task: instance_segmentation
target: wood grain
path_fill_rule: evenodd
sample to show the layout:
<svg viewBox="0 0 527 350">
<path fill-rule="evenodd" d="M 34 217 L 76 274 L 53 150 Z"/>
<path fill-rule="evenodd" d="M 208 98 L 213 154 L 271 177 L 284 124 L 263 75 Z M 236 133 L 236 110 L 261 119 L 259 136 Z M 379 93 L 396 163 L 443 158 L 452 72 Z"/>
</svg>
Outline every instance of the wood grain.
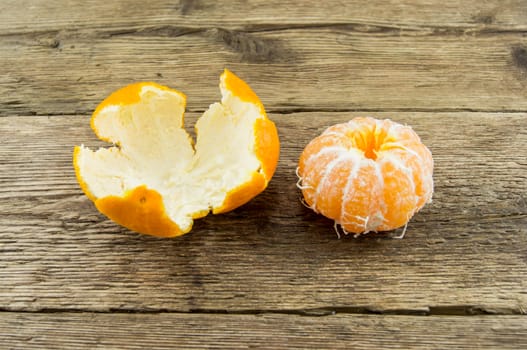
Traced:
<svg viewBox="0 0 527 350">
<path fill-rule="evenodd" d="M 282 154 L 278 170 L 268 189 L 249 204 L 228 214 L 200 219 L 191 233 L 177 239 L 165 240 L 137 235 L 117 226 L 100 215 L 78 188 L 71 164 L 72 147 L 76 144 L 101 145 L 91 133 L 88 116 L 24 117 L 0 118 L 0 281 L 0 301 L 5 310 L 111 310 L 226 311 L 331 309 L 359 309 L 373 312 L 433 313 L 439 310 L 469 310 L 478 313 L 519 314 L 527 310 L 527 199 L 526 152 L 527 132 L 526 115 L 521 113 L 377 113 L 378 117 L 388 117 L 413 126 L 434 154 L 436 191 L 433 202 L 413 219 L 403 240 L 390 239 L 388 234 L 337 240 L 331 223 L 300 205 L 294 170 L 302 148 L 327 126 L 365 113 L 294 113 L 269 115 L 278 125 L 282 143 Z M 191 112 L 189 129 L 197 115 Z"/>
<path fill-rule="evenodd" d="M 219 98 L 218 77 L 226 66 L 249 83 L 261 98 L 268 110 L 278 111 L 323 110 L 329 111 L 354 110 L 456 111 L 461 110 L 486 111 L 527 111 L 527 40 L 523 32 L 467 32 L 463 29 L 442 32 L 427 28 L 408 29 L 344 26 L 297 28 L 280 28 L 254 31 L 216 27 L 189 28 L 179 24 L 161 25 L 132 25 L 117 29 L 101 24 L 85 28 L 72 26 L 68 29 L 37 31 L 0 35 L 2 62 L 0 69 L 0 116 L 88 114 L 112 91 L 129 83 L 144 80 L 152 80 L 179 89 L 188 95 L 188 105 L 191 110 L 201 111 Z"/>
<path fill-rule="evenodd" d="M 453 0 L 436 1 L 430 0 L 363 1 L 353 0 L 303 1 L 301 5 L 295 0 L 247 1 L 242 0 L 218 2 L 211 0 L 182 0 L 178 1 L 162 0 L 148 1 L 148 6 L 141 0 L 117 1 L 90 0 L 86 1 L 70 0 L 66 7 L 61 0 L 4 0 L 0 5 L 0 32 L 6 33 L 63 29 L 74 27 L 99 27 L 106 26 L 115 28 L 149 24 L 159 25 L 174 24 L 193 27 L 217 26 L 234 29 L 300 25 L 305 26 L 317 26 L 329 24 L 354 24 L 365 27 L 376 26 L 399 29 L 421 27 L 481 29 L 522 30 L 527 29 L 527 22 L 525 2 L 521 0 L 489 0 L 485 1 L 469 0 L 461 2 Z"/>
<path fill-rule="evenodd" d="M 200 0 L 2 0 L 0 8 L 0 347 L 13 349 L 248 348 L 527 349 L 527 83 L 527 4 L 525 0 L 390 0 L 386 1 Z M 158 239 L 129 232 L 100 215 L 77 186 L 71 163 L 73 145 L 106 146 L 95 138 L 89 127 L 89 113 L 112 91 L 134 81 L 151 80 L 179 89 L 188 95 L 188 131 L 207 105 L 219 99 L 218 78 L 225 66 L 247 81 L 260 97 L 278 127 L 282 143 L 280 164 L 269 188 L 250 203 L 230 213 L 198 220 L 192 232 L 178 239 Z M 404 240 L 393 239 L 400 231 L 357 238 L 336 236 L 331 222 L 301 206 L 295 173 L 298 157 L 308 141 L 332 124 L 363 114 L 390 118 L 413 126 L 434 154 L 435 200 L 411 220 Z"/>
<path fill-rule="evenodd" d="M 527 325 L 525 316 L 492 317 L 484 316 L 463 317 L 451 316 L 436 316 L 422 317 L 418 316 L 352 315 L 341 314 L 323 317 L 312 317 L 292 315 L 248 315 L 158 314 L 100 314 L 78 313 L 31 314 L 23 313 L 3 313 L 0 317 L 0 335 L 4 347 L 12 349 L 56 349 L 60 348 L 91 349 L 141 349 L 154 347 L 158 349 L 189 348 L 208 348 L 239 349 L 253 348 L 270 349 L 284 348 L 341 349 L 443 349 L 447 348 L 464 349 L 525 349 L 527 345 Z"/>
</svg>

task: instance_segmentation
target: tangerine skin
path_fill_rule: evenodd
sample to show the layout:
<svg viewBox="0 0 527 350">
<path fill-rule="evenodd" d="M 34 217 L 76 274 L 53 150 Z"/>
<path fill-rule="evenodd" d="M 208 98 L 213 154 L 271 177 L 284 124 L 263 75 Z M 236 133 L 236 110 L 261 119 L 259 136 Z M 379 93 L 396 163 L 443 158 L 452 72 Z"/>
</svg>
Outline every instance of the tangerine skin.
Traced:
<svg viewBox="0 0 527 350">
<path fill-rule="evenodd" d="M 255 105 L 258 109 L 261 117 L 254 122 L 250 135 L 254 140 L 254 148 L 253 152 L 260 164 L 260 169 L 253 172 L 249 181 L 241 183 L 236 187 L 227 192 L 221 205 L 202 211 L 192 213 L 192 218 L 196 219 L 206 216 L 211 210 L 213 214 L 223 213 L 233 210 L 246 203 L 264 190 L 270 181 L 276 169 L 279 157 L 280 149 L 279 137 L 275 124 L 268 118 L 263 105 L 250 86 L 226 68 L 220 78 L 220 86 L 242 101 Z M 143 185 L 128 190 L 123 196 L 111 195 L 99 198 L 93 193 L 82 175 L 82 167 L 79 161 L 81 154 L 81 147 L 75 146 L 73 154 L 73 164 L 80 187 L 100 212 L 115 222 L 133 231 L 159 237 L 176 237 L 189 232 L 193 226 L 184 229 L 171 219 L 167 213 L 162 193 Z M 91 126 L 97 136 L 102 140 L 108 142 L 114 141 L 100 133 L 97 127 L 96 120 L 103 109 L 110 106 L 123 106 L 136 104 L 141 102 L 141 90 L 145 87 L 168 91 L 179 94 L 185 102 L 187 97 L 181 92 L 153 82 L 141 82 L 131 84 L 114 92 L 101 103 L 94 112 L 91 119 Z"/>
<path fill-rule="evenodd" d="M 331 126 L 307 145 L 301 155 L 297 171 L 299 178 L 298 186 L 301 190 L 306 204 L 313 210 L 333 220 L 347 233 L 358 234 L 392 230 L 406 225 L 412 216 L 431 200 L 433 192 L 433 159 L 431 153 L 411 127 L 400 124 L 387 119 L 381 120 L 369 117 L 357 117 L 348 122 Z"/>
</svg>

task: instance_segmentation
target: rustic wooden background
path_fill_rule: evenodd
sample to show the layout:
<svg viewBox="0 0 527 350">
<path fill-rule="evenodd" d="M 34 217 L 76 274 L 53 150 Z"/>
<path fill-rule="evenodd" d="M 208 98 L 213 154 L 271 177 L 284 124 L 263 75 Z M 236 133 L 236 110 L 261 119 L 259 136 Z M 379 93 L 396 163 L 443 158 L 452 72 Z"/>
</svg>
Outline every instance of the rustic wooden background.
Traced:
<svg viewBox="0 0 527 350">
<path fill-rule="evenodd" d="M 402 348 L 527 349 L 527 0 L 522 0 L 258 1 L 1 0 L 0 5 L 0 348 L 229 348 Z M 74 144 L 100 145 L 89 128 L 90 113 L 109 92 L 133 81 L 152 80 L 184 91 L 188 97 L 188 127 L 218 97 L 218 76 L 226 66 L 253 86 L 280 131 L 282 152 L 278 170 L 267 191 L 232 213 L 200 219 L 191 233 L 176 239 L 158 239 L 129 232 L 101 216 L 77 186 L 71 162 Z M 331 222 L 302 207 L 294 170 L 302 148 L 327 126 L 361 115 L 387 117 L 412 125 L 435 155 L 435 199 L 410 222 L 404 240 L 391 239 L 392 234 L 337 239 Z"/>
</svg>

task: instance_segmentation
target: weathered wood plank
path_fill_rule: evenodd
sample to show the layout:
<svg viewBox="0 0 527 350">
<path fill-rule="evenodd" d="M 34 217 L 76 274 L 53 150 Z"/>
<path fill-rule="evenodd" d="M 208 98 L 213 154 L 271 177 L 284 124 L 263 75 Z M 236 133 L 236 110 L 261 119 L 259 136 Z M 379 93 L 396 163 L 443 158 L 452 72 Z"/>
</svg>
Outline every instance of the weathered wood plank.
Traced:
<svg viewBox="0 0 527 350">
<path fill-rule="evenodd" d="M 290 29 L 266 31 L 253 33 L 213 28 L 196 30 L 176 27 L 143 27 L 114 30 L 103 27 L 65 31 L 8 35 L 0 38 L 2 61 L 0 68 L 0 116 L 40 114 L 88 114 L 112 91 L 129 83 L 142 80 L 152 80 L 179 89 L 188 95 L 188 107 L 193 110 L 203 110 L 218 98 L 218 77 L 225 67 L 232 69 L 252 86 L 269 110 L 432 110 L 527 111 L 527 39 L 523 34 L 481 35 L 430 35 L 425 32 L 402 34 L 398 31 L 362 31 L 346 27 Z"/>
<path fill-rule="evenodd" d="M 270 115 L 278 125 L 282 143 L 282 156 L 276 175 L 267 190 L 250 203 L 228 214 L 198 220 L 192 233 L 176 239 L 164 240 L 132 234 L 100 216 L 77 186 L 71 165 L 72 146 L 79 143 L 96 145 L 86 116 L 34 117 L 8 117 L 0 119 L 0 278 L 0 307 L 11 310 L 68 309 L 98 310 L 119 309 L 142 310 L 281 310 L 326 307 L 364 307 L 374 310 L 403 310 L 426 311 L 431 307 L 473 306 L 491 312 L 519 313 L 527 308 L 527 183 L 526 160 L 527 127 L 525 114 L 443 113 L 378 113 L 413 125 L 434 154 L 436 190 L 434 201 L 413 219 L 403 240 L 388 239 L 384 236 L 338 240 L 329 222 L 300 205 L 294 170 L 304 144 L 327 126 L 363 113 L 294 113 Z"/>
<path fill-rule="evenodd" d="M 389 28 L 413 28 L 417 26 L 449 28 L 461 27 L 467 29 L 496 28 L 508 30 L 527 30 L 527 13 L 525 2 L 521 0 L 496 0 L 484 1 L 468 0 L 461 2 L 453 0 L 437 1 L 430 0 L 364 1 L 357 0 L 345 1 L 334 0 L 322 1 L 303 1 L 301 6 L 297 1 L 289 0 L 285 1 L 273 0 L 242 1 L 184 0 L 179 1 L 161 0 L 149 1 L 146 7 L 143 1 L 112 2 L 101 0 L 82 1 L 78 0 L 69 1 L 66 7 L 61 0 L 4 0 L 0 5 L 0 33 L 24 32 L 28 30 L 54 30 L 75 27 L 108 26 L 114 27 L 135 25 L 158 24 L 162 25 L 171 24 L 199 27 L 218 26 L 235 29 L 251 27 L 295 25 L 356 24 L 368 26 L 385 26 Z"/>
<path fill-rule="evenodd" d="M 340 314 L 324 317 L 311 317 L 291 315 L 252 315 L 178 314 L 163 313 L 159 314 L 105 314 L 71 313 L 35 314 L 29 313 L 0 313 L 0 338 L 4 347 L 12 349 L 56 349 L 60 348 L 91 349 L 141 349 L 154 347 L 158 349 L 187 348 L 210 348 L 241 349 L 251 348 L 274 349 L 280 348 L 385 349 L 525 349 L 527 345 L 527 316 L 490 317 L 486 316 L 461 317 L 451 316 L 420 316 L 350 315 Z"/>
</svg>

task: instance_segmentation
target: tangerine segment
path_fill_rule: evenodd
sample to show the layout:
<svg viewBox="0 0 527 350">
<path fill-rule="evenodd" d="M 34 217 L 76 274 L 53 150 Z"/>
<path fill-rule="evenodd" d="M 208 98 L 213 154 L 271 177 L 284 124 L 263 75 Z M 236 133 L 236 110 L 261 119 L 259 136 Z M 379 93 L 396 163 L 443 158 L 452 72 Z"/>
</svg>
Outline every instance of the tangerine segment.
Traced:
<svg viewBox="0 0 527 350">
<path fill-rule="evenodd" d="M 387 231 L 404 226 L 426 203 L 431 201 L 433 190 L 433 161 L 431 153 L 411 127 L 401 125 L 390 120 L 382 120 L 366 117 L 359 117 L 348 122 L 331 126 L 307 145 L 300 158 L 298 167 L 299 185 L 306 203 L 311 209 L 333 220 L 347 232 L 358 234 L 373 231 Z"/>
<path fill-rule="evenodd" d="M 183 127 L 183 116 L 186 100 L 182 93 L 154 83 L 137 83 L 119 90 L 103 101 L 93 114 L 91 124 L 99 138 L 113 143 L 117 146 L 93 151 L 83 146 L 76 147 L 74 153 L 74 166 L 78 180 L 83 190 L 101 212 L 116 222 L 137 232 L 164 237 L 178 236 L 191 230 L 194 219 L 202 217 L 211 212 L 218 213 L 231 210 L 245 203 L 265 189 L 274 173 L 279 158 L 279 142 L 276 127 L 267 117 L 260 101 L 248 85 L 226 69 L 220 78 L 221 103 L 213 103 L 196 124 L 197 139 L 195 144 Z"/>
</svg>

